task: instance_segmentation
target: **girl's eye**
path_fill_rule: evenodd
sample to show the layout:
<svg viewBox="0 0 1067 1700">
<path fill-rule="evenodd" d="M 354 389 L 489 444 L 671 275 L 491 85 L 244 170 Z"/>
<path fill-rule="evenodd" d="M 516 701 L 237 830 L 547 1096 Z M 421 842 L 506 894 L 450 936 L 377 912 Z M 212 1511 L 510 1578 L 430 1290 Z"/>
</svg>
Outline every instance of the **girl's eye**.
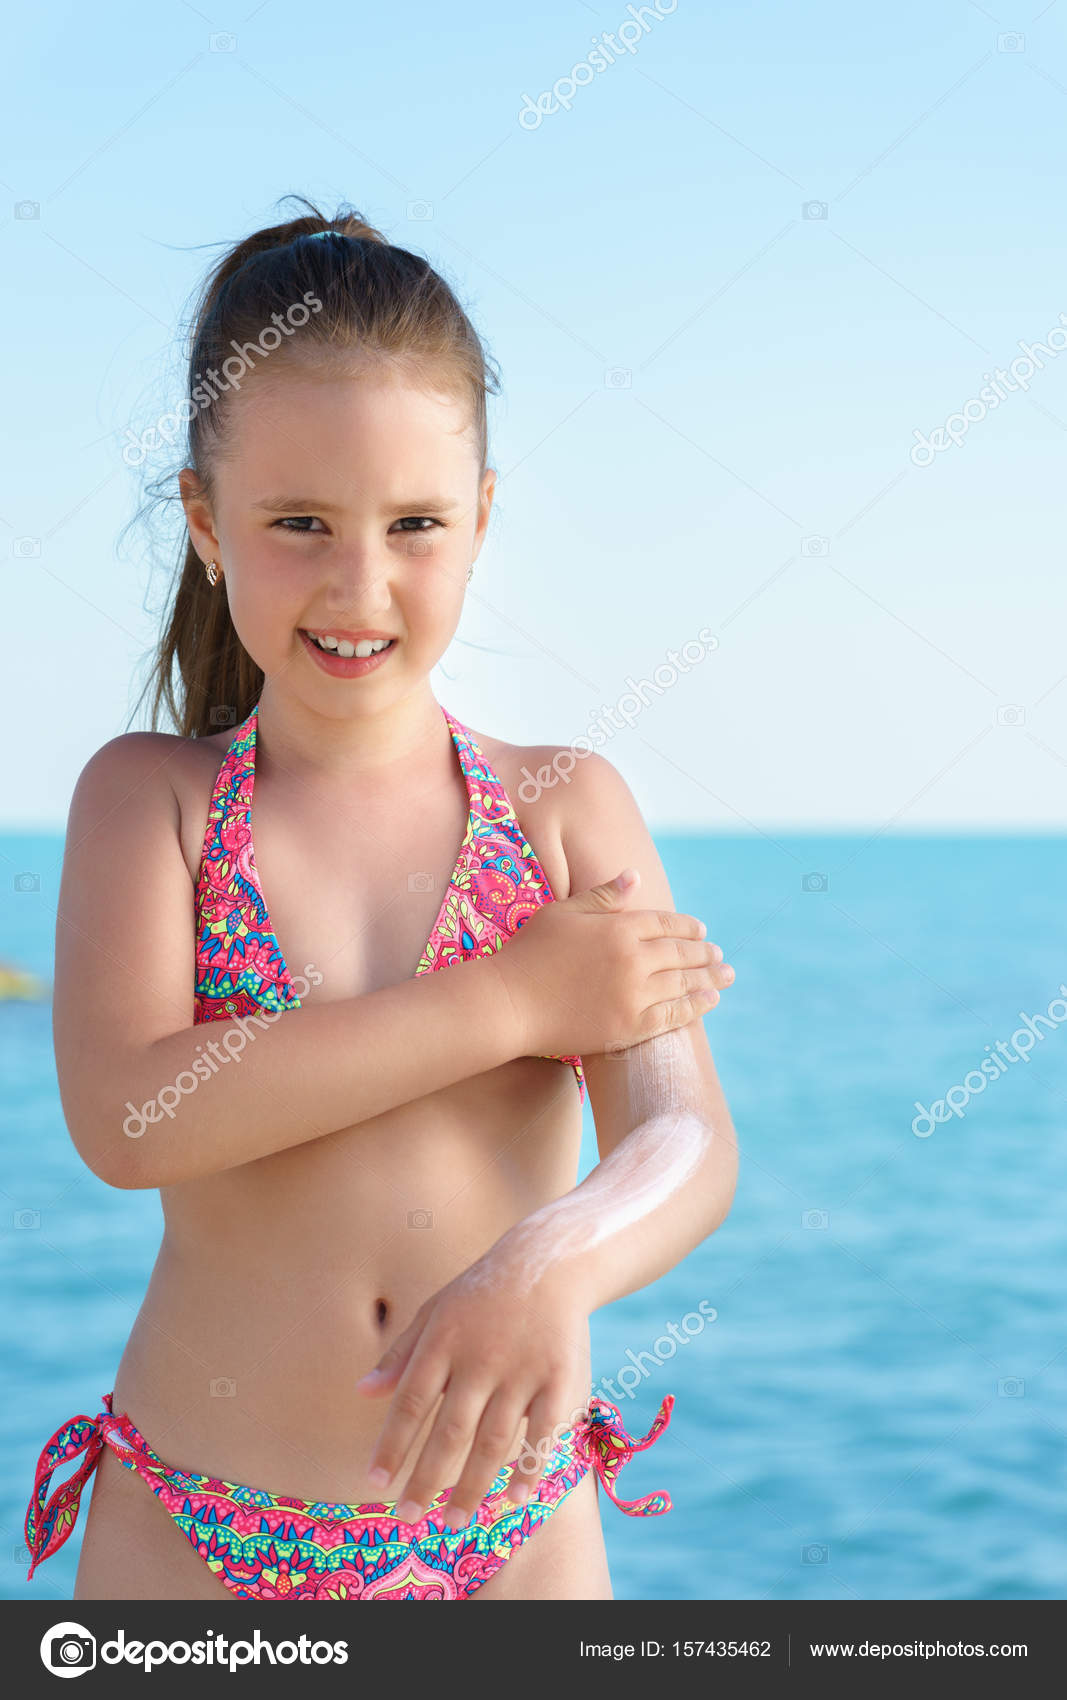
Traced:
<svg viewBox="0 0 1067 1700">
<path fill-rule="evenodd" d="M 303 534 L 314 534 L 308 529 L 317 516 L 303 515 L 305 516 L 287 516 L 274 522 L 275 526 Z M 405 516 L 396 523 L 406 528 L 410 524 L 422 531 L 425 528 L 442 525 L 440 521 L 430 516 Z"/>
</svg>

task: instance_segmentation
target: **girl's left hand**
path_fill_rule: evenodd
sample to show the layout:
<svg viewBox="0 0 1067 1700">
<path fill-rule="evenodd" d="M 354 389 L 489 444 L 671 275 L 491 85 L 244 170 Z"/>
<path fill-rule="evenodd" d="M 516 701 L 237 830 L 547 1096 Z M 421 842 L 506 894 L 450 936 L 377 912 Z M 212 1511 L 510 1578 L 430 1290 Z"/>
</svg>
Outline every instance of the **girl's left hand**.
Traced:
<svg viewBox="0 0 1067 1700">
<path fill-rule="evenodd" d="M 369 1461 L 368 1478 L 383 1491 L 399 1470 L 420 1427 L 442 1393 L 444 1400 L 396 1505 L 397 1520 L 416 1524 L 444 1485 L 455 1484 L 443 1517 L 453 1528 L 469 1522 L 502 1466 L 514 1458 L 513 1444 L 524 1415 L 529 1418 L 522 1454 L 535 1452 L 541 1467 L 511 1481 L 507 1498 L 521 1504 L 533 1493 L 554 1444 L 554 1429 L 569 1427 L 578 1419 L 569 1404 L 577 1367 L 588 1368 L 588 1311 L 551 1269 L 535 1279 L 524 1278 L 497 1246 L 423 1304 L 410 1324 L 356 1388 L 367 1396 L 393 1392 L 391 1407 Z"/>
</svg>

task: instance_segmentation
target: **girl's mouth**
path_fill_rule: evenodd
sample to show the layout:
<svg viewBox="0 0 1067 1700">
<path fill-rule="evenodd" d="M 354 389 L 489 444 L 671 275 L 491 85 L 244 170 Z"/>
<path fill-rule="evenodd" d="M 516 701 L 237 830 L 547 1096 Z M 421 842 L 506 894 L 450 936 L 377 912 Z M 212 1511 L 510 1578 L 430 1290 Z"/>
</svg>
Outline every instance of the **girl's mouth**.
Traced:
<svg viewBox="0 0 1067 1700">
<path fill-rule="evenodd" d="M 304 647 L 320 669 L 334 676 L 347 677 L 360 676 L 379 667 L 397 644 L 395 637 L 385 642 L 384 647 L 371 649 L 371 643 L 380 644 L 383 640 L 363 640 L 358 645 L 343 641 L 334 647 L 325 647 L 304 629 L 298 629 Z"/>
</svg>

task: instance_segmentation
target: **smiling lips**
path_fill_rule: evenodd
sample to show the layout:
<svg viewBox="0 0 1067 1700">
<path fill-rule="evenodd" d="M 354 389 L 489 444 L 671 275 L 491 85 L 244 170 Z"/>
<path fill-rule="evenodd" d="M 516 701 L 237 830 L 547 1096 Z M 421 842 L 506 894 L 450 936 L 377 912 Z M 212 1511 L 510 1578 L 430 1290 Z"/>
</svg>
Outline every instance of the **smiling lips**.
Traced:
<svg viewBox="0 0 1067 1700">
<path fill-rule="evenodd" d="M 305 630 L 303 635 L 307 636 L 318 649 L 345 658 L 357 657 L 362 659 L 386 649 L 394 640 L 389 634 L 365 631 L 356 633 L 332 631 L 317 631 Z"/>
<path fill-rule="evenodd" d="M 381 632 L 318 632 L 300 628 L 299 634 L 306 651 L 321 671 L 338 678 L 354 678 L 378 669 L 397 645 L 397 639 Z"/>
</svg>

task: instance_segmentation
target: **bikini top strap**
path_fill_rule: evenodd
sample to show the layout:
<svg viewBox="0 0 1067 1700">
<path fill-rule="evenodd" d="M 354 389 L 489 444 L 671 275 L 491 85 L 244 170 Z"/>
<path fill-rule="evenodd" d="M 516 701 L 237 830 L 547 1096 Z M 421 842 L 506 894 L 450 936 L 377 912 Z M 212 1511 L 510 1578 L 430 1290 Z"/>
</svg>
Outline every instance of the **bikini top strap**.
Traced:
<svg viewBox="0 0 1067 1700">
<path fill-rule="evenodd" d="M 507 789 L 468 727 L 447 709 L 443 709 L 458 752 L 460 764 L 468 786 L 476 844 L 484 833 L 504 834 L 514 846 L 516 857 L 525 864 L 527 883 L 523 890 L 538 889 L 542 901 L 554 901 L 554 894 L 547 874 L 526 838 Z M 579 1103 L 584 1104 L 587 1092 L 581 1056 L 576 1053 L 546 1053 L 547 1057 L 573 1067 L 579 1089 Z"/>
<path fill-rule="evenodd" d="M 258 701 L 242 722 L 235 728 L 233 737 L 227 747 L 214 780 L 201 852 L 201 869 L 219 835 L 220 828 L 228 823 L 227 817 L 246 801 L 248 771 L 254 760 L 255 736 L 258 723 Z"/>
</svg>

